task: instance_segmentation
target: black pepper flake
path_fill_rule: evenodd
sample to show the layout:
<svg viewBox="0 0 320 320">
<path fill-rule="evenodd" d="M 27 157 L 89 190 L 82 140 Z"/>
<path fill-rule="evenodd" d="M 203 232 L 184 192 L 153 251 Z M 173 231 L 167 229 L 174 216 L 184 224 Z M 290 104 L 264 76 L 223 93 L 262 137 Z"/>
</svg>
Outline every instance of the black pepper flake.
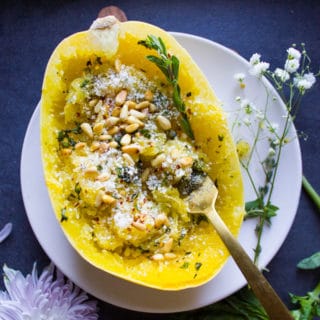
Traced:
<svg viewBox="0 0 320 320">
<path fill-rule="evenodd" d="M 189 92 L 185 95 L 188 97 L 189 97 L 193 94 L 190 92 Z"/>
</svg>

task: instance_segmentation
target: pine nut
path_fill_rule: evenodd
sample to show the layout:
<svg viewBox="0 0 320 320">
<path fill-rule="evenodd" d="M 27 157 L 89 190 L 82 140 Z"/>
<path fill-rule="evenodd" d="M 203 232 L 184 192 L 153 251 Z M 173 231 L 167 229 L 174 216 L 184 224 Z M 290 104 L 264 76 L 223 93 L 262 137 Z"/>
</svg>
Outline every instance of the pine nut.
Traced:
<svg viewBox="0 0 320 320">
<path fill-rule="evenodd" d="M 133 101 L 128 100 L 125 104 L 127 104 L 129 110 L 134 109 L 135 109 L 137 104 Z"/>
<path fill-rule="evenodd" d="M 142 126 L 144 126 L 144 123 L 137 118 L 133 116 L 129 116 L 126 120 L 127 122 L 131 124 L 136 123 Z"/>
<path fill-rule="evenodd" d="M 131 142 L 131 135 L 127 134 L 126 134 L 121 138 L 120 143 L 122 146 L 127 145 L 129 145 Z"/>
<path fill-rule="evenodd" d="M 84 172 L 86 172 L 84 173 L 90 175 L 93 174 L 97 174 L 98 172 L 97 167 L 95 166 L 89 166 L 91 167 L 87 167 Z"/>
<path fill-rule="evenodd" d="M 72 151 L 72 149 L 68 148 L 63 148 L 61 151 L 61 153 L 63 156 L 67 156 L 71 155 Z"/>
<path fill-rule="evenodd" d="M 117 148 L 119 145 L 116 141 L 112 141 L 109 143 L 109 147 L 113 148 Z"/>
<path fill-rule="evenodd" d="M 115 68 L 118 73 L 121 71 L 121 61 L 118 59 L 116 59 L 115 62 Z"/>
<path fill-rule="evenodd" d="M 102 197 L 104 194 L 105 193 L 101 190 L 100 189 L 96 197 L 95 202 L 95 207 L 99 207 L 102 203 Z"/>
<path fill-rule="evenodd" d="M 155 261 L 160 261 L 164 260 L 164 255 L 160 253 L 156 253 L 158 254 L 155 254 L 150 258 Z"/>
<path fill-rule="evenodd" d="M 86 145 L 86 143 L 84 142 L 79 142 L 75 145 L 75 149 L 78 150 L 80 150 L 84 148 Z"/>
<path fill-rule="evenodd" d="M 102 106 L 102 101 L 101 100 L 97 103 L 96 104 L 94 108 L 94 112 L 98 114 L 100 112 L 103 105 Z"/>
<path fill-rule="evenodd" d="M 139 153 L 141 149 L 141 147 L 139 145 L 135 144 L 129 144 L 131 145 L 123 146 L 122 148 L 122 152 L 130 154 L 130 155 L 134 155 Z"/>
<path fill-rule="evenodd" d="M 83 131 L 88 137 L 92 138 L 93 136 L 93 132 L 91 127 L 89 123 L 84 122 L 84 124 L 83 122 L 80 126 Z"/>
<path fill-rule="evenodd" d="M 125 131 L 128 133 L 132 133 L 136 131 L 140 126 L 140 125 L 136 123 L 133 123 L 125 127 Z"/>
<path fill-rule="evenodd" d="M 121 109 L 120 107 L 116 107 L 112 110 L 111 115 L 112 116 L 118 117 L 120 115 Z"/>
<path fill-rule="evenodd" d="M 103 153 L 107 151 L 108 151 L 109 147 L 109 144 L 108 144 L 104 142 L 103 142 L 101 143 L 100 144 L 99 149 L 99 153 Z"/>
<path fill-rule="evenodd" d="M 106 141 L 111 139 L 113 137 L 111 135 L 107 134 L 102 134 L 104 135 L 100 135 L 99 138 L 100 141 Z"/>
<path fill-rule="evenodd" d="M 154 158 L 151 162 L 152 167 L 157 167 L 161 165 L 165 160 L 166 159 L 166 155 L 163 153 L 160 154 Z"/>
<path fill-rule="evenodd" d="M 145 182 L 147 179 L 150 173 L 150 168 L 146 168 L 142 173 L 141 178 L 142 182 Z"/>
<path fill-rule="evenodd" d="M 144 95 L 145 99 L 148 101 L 152 101 L 153 99 L 153 93 L 149 90 L 147 90 Z"/>
<path fill-rule="evenodd" d="M 120 105 L 119 106 L 124 104 L 126 100 L 127 95 L 127 91 L 125 90 L 121 90 L 117 95 L 115 98 L 115 101 L 116 105 Z"/>
<path fill-rule="evenodd" d="M 125 153 L 123 153 L 123 157 L 126 162 L 130 165 L 133 165 L 131 166 L 135 165 L 135 163 L 131 156 L 129 154 Z"/>
<path fill-rule="evenodd" d="M 165 261 L 166 260 L 171 260 L 176 258 L 177 257 L 176 254 L 175 254 L 171 252 L 168 252 L 164 254 Z"/>
<path fill-rule="evenodd" d="M 142 223 L 137 221 L 133 221 L 132 224 L 135 228 L 141 231 L 145 231 L 146 229 L 146 225 Z"/>
<path fill-rule="evenodd" d="M 123 120 L 125 120 L 128 116 L 128 105 L 126 102 L 121 109 L 120 115 L 120 119 Z"/>
<path fill-rule="evenodd" d="M 167 216 L 163 213 L 160 214 L 155 217 L 155 227 L 158 228 L 164 225 L 167 225 L 169 221 Z"/>
<path fill-rule="evenodd" d="M 135 108 L 135 109 L 139 110 L 141 109 L 148 108 L 150 104 L 150 102 L 148 101 L 145 101 L 138 103 Z"/>
<path fill-rule="evenodd" d="M 133 116 L 141 120 L 142 120 L 146 118 L 146 114 L 136 110 L 132 109 L 132 111 L 131 109 L 129 113 L 132 117 Z"/>
<path fill-rule="evenodd" d="M 120 128 L 118 126 L 114 126 L 114 127 L 107 131 L 108 135 L 111 135 L 112 136 L 120 131 Z"/>
<path fill-rule="evenodd" d="M 151 103 L 150 103 L 149 107 L 149 111 L 152 113 L 156 112 L 157 110 L 157 108 L 155 104 Z"/>
<path fill-rule="evenodd" d="M 157 122 L 160 128 L 166 131 L 167 130 L 171 129 L 171 124 L 170 120 L 165 117 L 161 115 L 159 115 L 156 119 Z"/>
<path fill-rule="evenodd" d="M 120 120 L 119 117 L 116 117 L 112 116 L 108 118 L 107 119 L 105 123 L 107 128 L 109 128 L 117 124 L 119 121 Z"/>
<path fill-rule="evenodd" d="M 101 182 L 107 181 L 110 177 L 107 173 L 103 173 L 105 174 L 101 174 L 97 176 L 96 180 L 100 181 Z"/>
<path fill-rule="evenodd" d="M 102 197 L 102 202 L 109 205 L 112 205 L 116 203 L 116 199 L 113 197 L 107 194 L 103 194 Z"/>
<path fill-rule="evenodd" d="M 97 99 L 93 99 L 89 101 L 89 106 L 92 107 L 93 107 L 97 104 L 98 100 Z"/>
<path fill-rule="evenodd" d="M 93 126 L 93 132 L 97 134 L 100 134 L 102 131 L 104 127 L 104 124 L 101 122 L 97 123 Z"/>
<path fill-rule="evenodd" d="M 163 242 L 163 245 L 161 249 L 162 252 L 167 253 L 171 251 L 173 244 L 173 240 L 174 239 L 170 238 L 165 242 Z"/>
<path fill-rule="evenodd" d="M 183 157 L 179 159 L 179 163 L 182 167 L 186 168 L 187 167 L 191 167 L 193 163 L 193 158 L 188 156 L 184 156 L 186 157 Z"/>
<path fill-rule="evenodd" d="M 98 148 L 99 150 L 100 144 L 98 141 L 95 141 L 91 144 L 90 151 L 92 151 L 92 152 L 97 150 Z"/>
</svg>

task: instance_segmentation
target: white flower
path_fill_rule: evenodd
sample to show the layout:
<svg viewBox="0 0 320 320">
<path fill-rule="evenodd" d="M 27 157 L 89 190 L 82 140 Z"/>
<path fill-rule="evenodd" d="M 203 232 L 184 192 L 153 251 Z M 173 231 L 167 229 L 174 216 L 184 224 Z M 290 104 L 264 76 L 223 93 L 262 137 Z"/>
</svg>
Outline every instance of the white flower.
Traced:
<svg viewBox="0 0 320 320">
<path fill-rule="evenodd" d="M 89 300 L 87 294 L 82 291 L 70 281 L 66 281 L 62 273 L 57 270 L 55 280 L 54 279 L 54 267 L 52 264 L 43 271 L 39 278 L 37 273 L 36 266 L 33 267 L 32 273 L 24 277 L 21 272 L 9 268 L 5 266 L 3 267 L 4 275 L 4 282 L 7 292 L 0 291 L 0 319 L 11 320 L 97 320 L 98 316 L 96 310 L 96 302 Z"/>
<path fill-rule="evenodd" d="M 289 80 L 290 76 L 288 72 L 287 71 L 280 68 L 276 68 L 274 72 L 277 77 L 283 82 L 287 82 L 285 81 Z"/>
<path fill-rule="evenodd" d="M 248 99 L 243 99 L 240 104 L 240 108 L 243 109 L 246 114 L 251 114 L 253 110 L 253 106 L 252 105 Z"/>
<path fill-rule="evenodd" d="M 287 59 L 285 63 L 285 64 L 284 68 L 287 72 L 292 73 L 297 71 L 300 65 L 299 60 L 297 59 Z"/>
<path fill-rule="evenodd" d="M 234 74 L 234 79 L 239 82 L 243 82 L 245 78 L 245 74 L 243 73 L 238 73 Z"/>
<path fill-rule="evenodd" d="M 252 66 L 252 68 L 250 68 L 249 73 L 254 76 L 260 76 L 265 72 L 267 71 L 270 65 L 269 63 L 265 62 L 260 62 Z"/>
<path fill-rule="evenodd" d="M 313 73 L 309 72 L 311 73 L 304 74 L 303 76 L 298 76 L 294 78 L 294 85 L 299 89 L 303 91 L 306 90 L 310 89 L 314 84 L 316 81 L 316 79 Z"/>
<path fill-rule="evenodd" d="M 249 62 L 252 66 L 258 64 L 260 61 L 261 55 L 257 53 L 254 53 L 251 57 Z"/>
<path fill-rule="evenodd" d="M 274 156 L 276 153 L 275 149 L 271 147 L 270 147 L 268 152 L 268 156 Z"/>
<path fill-rule="evenodd" d="M 295 59 L 299 61 L 301 57 L 301 55 L 300 51 L 292 47 L 288 48 L 290 49 L 287 49 L 288 56 L 288 60 L 290 60 Z"/>
</svg>

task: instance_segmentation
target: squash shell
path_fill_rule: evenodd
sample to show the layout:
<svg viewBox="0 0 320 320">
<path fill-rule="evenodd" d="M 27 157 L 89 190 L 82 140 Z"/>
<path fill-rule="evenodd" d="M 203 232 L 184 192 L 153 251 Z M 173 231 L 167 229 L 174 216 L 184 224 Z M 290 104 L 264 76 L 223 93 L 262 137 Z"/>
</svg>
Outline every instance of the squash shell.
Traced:
<svg viewBox="0 0 320 320">
<path fill-rule="evenodd" d="M 155 26 L 146 23 L 135 21 L 119 22 L 113 16 L 96 20 L 89 30 L 73 34 L 65 39 L 57 46 L 49 60 L 45 73 L 42 91 L 40 128 L 41 132 L 41 148 L 45 179 L 54 211 L 59 222 L 61 217 L 60 213 L 64 203 L 63 188 L 57 169 L 58 158 L 56 151 L 58 147 L 57 132 L 61 126 L 61 114 L 65 103 L 67 88 L 73 79 L 80 76 L 88 58 L 100 56 L 113 62 L 118 58 L 123 63 L 146 71 L 148 75 L 165 79 L 159 70 L 145 58 L 151 51 L 136 43 L 151 34 L 162 38 L 168 51 L 176 55 L 180 62 L 179 82 L 182 96 L 186 96 L 189 91 L 193 94 L 186 101 L 189 118 L 197 143 L 207 155 L 213 164 L 210 174 L 211 178 L 218 181 L 219 193 L 216 208 L 233 234 L 238 234 L 243 218 L 244 209 L 243 186 L 239 163 L 232 137 L 229 131 L 226 118 L 213 91 L 204 75 L 187 52 L 170 34 Z M 129 259 L 107 251 L 101 252 L 92 242 L 84 240 L 79 234 L 84 222 L 80 219 L 60 223 L 67 238 L 77 252 L 88 262 L 100 269 L 123 279 L 145 286 L 165 290 L 179 290 L 198 286 L 205 283 L 214 277 L 225 263 L 229 255 L 228 251 L 211 225 L 199 225 L 199 233 L 185 240 L 185 246 L 191 254 L 165 262 L 154 261 L 141 257 Z M 194 267 L 201 264 L 201 268 Z"/>
</svg>

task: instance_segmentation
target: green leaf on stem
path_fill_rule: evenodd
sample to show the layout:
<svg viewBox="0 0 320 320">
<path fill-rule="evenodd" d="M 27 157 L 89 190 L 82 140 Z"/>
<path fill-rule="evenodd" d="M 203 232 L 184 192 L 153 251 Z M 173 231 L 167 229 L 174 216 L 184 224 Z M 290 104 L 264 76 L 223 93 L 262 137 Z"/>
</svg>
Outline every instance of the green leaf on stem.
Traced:
<svg viewBox="0 0 320 320">
<path fill-rule="evenodd" d="M 310 270 L 315 269 L 320 267 L 320 251 L 300 261 L 297 265 L 297 266 L 299 269 Z"/>
</svg>

